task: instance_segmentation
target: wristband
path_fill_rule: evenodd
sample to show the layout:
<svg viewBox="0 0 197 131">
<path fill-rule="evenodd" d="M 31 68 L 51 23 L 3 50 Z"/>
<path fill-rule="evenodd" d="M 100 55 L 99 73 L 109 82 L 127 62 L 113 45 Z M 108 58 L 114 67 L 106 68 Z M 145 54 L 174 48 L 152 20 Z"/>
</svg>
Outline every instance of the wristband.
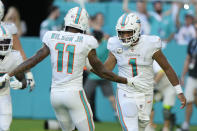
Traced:
<svg viewBox="0 0 197 131">
<path fill-rule="evenodd" d="M 176 89 L 176 93 L 178 94 L 183 93 L 183 91 L 180 85 L 177 85 L 173 87 Z"/>
</svg>

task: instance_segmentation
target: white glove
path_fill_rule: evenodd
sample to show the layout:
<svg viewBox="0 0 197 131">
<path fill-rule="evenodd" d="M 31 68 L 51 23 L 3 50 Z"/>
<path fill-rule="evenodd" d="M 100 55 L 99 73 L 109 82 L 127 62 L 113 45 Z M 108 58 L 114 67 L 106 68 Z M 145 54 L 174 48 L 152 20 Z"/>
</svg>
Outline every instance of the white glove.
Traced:
<svg viewBox="0 0 197 131">
<path fill-rule="evenodd" d="M 10 77 L 7 73 L 1 77 L 0 78 L 0 86 L 2 86 L 7 82 L 9 82 L 10 78 Z"/>
<path fill-rule="evenodd" d="M 18 81 L 15 77 L 14 79 L 10 81 L 10 86 L 11 88 L 16 90 L 21 89 L 23 85 L 22 82 Z"/>
<path fill-rule="evenodd" d="M 35 85 L 35 83 L 32 72 L 30 72 L 30 71 L 26 73 L 27 85 L 31 86 L 30 87 L 30 92 L 34 89 Z"/>
<path fill-rule="evenodd" d="M 142 75 L 142 73 L 132 78 L 127 78 L 127 85 L 135 88 L 138 90 L 143 90 L 143 88 L 148 86 L 150 86 L 139 79 Z"/>
</svg>

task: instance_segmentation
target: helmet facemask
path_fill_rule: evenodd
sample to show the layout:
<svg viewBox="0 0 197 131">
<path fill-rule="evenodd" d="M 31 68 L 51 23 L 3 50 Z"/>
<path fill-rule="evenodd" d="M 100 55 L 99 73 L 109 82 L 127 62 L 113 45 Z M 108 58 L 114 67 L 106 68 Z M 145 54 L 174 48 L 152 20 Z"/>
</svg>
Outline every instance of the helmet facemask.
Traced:
<svg viewBox="0 0 197 131">
<path fill-rule="evenodd" d="M 119 41 L 120 39 L 122 41 L 122 45 L 125 46 L 132 46 L 136 45 L 136 43 L 140 36 L 140 33 L 138 31 L 134 30 L 129 30 L 131 31 L 119 31 L 117 32 L 118 34 Z"/>
<path fill-rule="evenodd" d="M 0 55 L 4 56 L 7 55 L 10 51 L 11 53 L 12 47 L 12 39 L 1 39 L 0 42 Z"/>
</svg>

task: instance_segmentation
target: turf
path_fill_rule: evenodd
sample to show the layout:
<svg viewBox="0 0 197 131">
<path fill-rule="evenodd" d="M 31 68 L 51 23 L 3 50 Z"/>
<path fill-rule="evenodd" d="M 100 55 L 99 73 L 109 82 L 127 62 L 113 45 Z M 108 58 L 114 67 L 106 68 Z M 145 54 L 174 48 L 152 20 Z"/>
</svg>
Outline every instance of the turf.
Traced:
<svg viewBox="0 0 197 131">
<path fill-rule="evenodd" d="M 11 130 L 9 131 L 47 131 L 45 130 L 44 129 L 44 120 L 28 120 L 30 119 L 24 120 L 18 119 L 14 119 L 11 125 Z M 94 131 L 121 131 L 121 127 L 119 123 L 112 123 L 107 122 L 103 123 L 95 123 L 96 130 Z M 197 126 L 192 126 L 190 129 L 190 131 L 197 131 Z M 160 131 L 162 125 L 159 125 L 157 129 L 157 131 Z M 49 131 L 54 131 L 52 130 L 46 130 Z"/>
</svg>

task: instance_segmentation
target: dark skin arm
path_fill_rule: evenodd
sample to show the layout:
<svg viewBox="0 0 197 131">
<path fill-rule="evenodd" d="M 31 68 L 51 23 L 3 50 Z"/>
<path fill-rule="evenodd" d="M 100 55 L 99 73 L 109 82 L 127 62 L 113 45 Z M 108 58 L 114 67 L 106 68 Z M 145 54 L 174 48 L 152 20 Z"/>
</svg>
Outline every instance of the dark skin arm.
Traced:
<svg viewBox="0 0 197 131">
<path fill-rule="evenodd" d="M 94 72 L 99 76 L 105 79 L 116 82 L 120 83 L 127 84 L 127 79 L 123 77 L 121 77 L 110 71 L 107 69 L 111 69 L 110 68 L 106 68 L 98 58 L 97 59 L 96 51 L 97 50 L 93 49 L 89 52 L 88 57 L 90 64 L 92 67 L 94 71 L 92 72 Z"/>
<path fill-rule="evenodd" d="M 24 73 L 19 73 L 14 76 L 18 79 L 16 80 L 19 80 L 21 83 L 22 81 L 22 88 L 20 89 L 24 89 L 28 86 L 25 85 L 27 85 Z"/>
<path fill-rule="evenodd" d="M 110 52 L 109 51 L 108 57 L 104 64 L 104 65 L 106 69 L 112 71 L 117 63 L 117 61 L 114 55 Z"/>
<path fill-rule="evenodd" d="M 177 76 L 175 72 L 171 66 L 168 62 L 166 58 L 163 54 L 161 50 L 157 51 L 153 56 L 153 59 L 157 61 L 157 62 L 161 67 L 163 69 L 172 85 L 175 86 L 179 84 L 179 81 Z"/>
<path fill-rule="evenodd" d="M 48 47 L 44 44 L 44 45 L 40 50 L 39 49 L 35 55 L 25 61 L 12 71 L 13 72 L 11 72 L 7 74 L 11 77 L 19 73 L 24 72 L 30 69 L 36 65 L 40 62 L 50 54 L 50 51 Z"/>
<path fill-rule="evenodd" d="M 159 51 L 155 52 L 153 56 L 153 59 L 157 61 L 158 65 L 159 64 L 166 74 L 169 80 L 173 86 L 179 85 L 179 81 L 177 76 L 175 72 L 171 66 L 168 62 L 166 58 L 160 49 Z M 185 107 L 186 103 L 186 100 L 183 94 L 184 93 L 180 93 L 179 95 L 178 93 L 178 97 L 181 102 L 182 106 L 181 105 L 181 109 Z"/>
</svg>

